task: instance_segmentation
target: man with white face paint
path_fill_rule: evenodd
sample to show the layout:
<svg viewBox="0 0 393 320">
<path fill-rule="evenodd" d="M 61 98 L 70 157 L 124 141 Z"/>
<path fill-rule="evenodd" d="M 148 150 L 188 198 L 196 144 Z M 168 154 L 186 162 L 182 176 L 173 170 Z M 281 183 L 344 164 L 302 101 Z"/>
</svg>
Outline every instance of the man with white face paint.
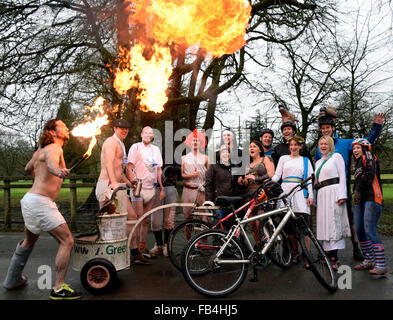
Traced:
<svg viewBox="0 0 393 320">
<path fill-rule="evenodd" d="M 153 145 L 154 136 L 153 129 L 147 126 L 142 129 L 141 134 L 142 142 L 136 143 L 131 146 L 128 155 L 128 160 L 127 175 L 132 180 L 142 180 L 142 187 L 140 196 L 135 196 L 131 193 L 131 197 L 138 219 L 145 213 L 149 211 L 153 208 L 156 188 L 155 188 L 157 181 L 161 189 L 159 196 L 162 201 L 165 197 L 165 190 L 161 182 L 163 160 L 159 148 Z M 151 264 L 151 260 L 145 259 L 153 257 L 146 249 L 146 240 L 149 227 L 150 217 L 146 217 L 135 231 L 139 238 L 139 251 L 142 252 L 142 258 L 136 250 L 131 250 L 132 258 L 130 262 L 140 264 Z"/>
</svg>

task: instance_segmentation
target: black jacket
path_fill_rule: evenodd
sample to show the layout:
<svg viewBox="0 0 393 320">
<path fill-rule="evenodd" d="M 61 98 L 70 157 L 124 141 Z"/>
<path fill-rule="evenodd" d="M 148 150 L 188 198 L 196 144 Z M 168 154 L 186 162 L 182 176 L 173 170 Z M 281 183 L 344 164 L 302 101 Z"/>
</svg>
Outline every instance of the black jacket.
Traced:
<svg viewBox="0 0 393 320">
<path fill-rule="evenodd" d="M 362 156 L 355 160 L 354 185 L 354 200 L 355 204 L 362 203 L 366 201 L 372 201 L 378 203 L 382 205 L 382 190 L 380 182 L 380 174 L 379 165 L 376 157 L 372 155 L 370 151 L 366 151 Z"/>
<path fill-rule="evenodd" d="M 244 189 L 238 185 L 237 181 L 239 177 L 238 175 L 232 175 L 232 171 L 233 165 L 227 166 L 220 164 L 212 164 L 207 172 L 206 176 L 205 189 L 206 201 L 213 201 L 219 196 L 233 196 L 240 195 L 244 193 Z"/>
<path fill-rule="evenodd" d="M 283 142 L 275 146 L 272 152 L 271 156 L 274 162 L 275 168 L 277 168 L 278 163 L 281 156 L 286 155 L 290 155 L 289 145 L 286 142 L 285 138 L 283 138 Z M 314 168 L 313 160 L 311 155 L 305 143 L 299 153 L 300 155 L 308 158 L 313 166 Z"/>
<path fill-rule="evenodd" d="M 238 148 L 237 151 L 237 157 L 233 150 L 231 152 L 231 161 L 233 166 L 236 167 L 241 167 L 242 165 L 243 157 L 242 159 L 243 155 L 242 149 Z M 219 164 L 220 164 L 220 150 L 216 151 L 216 163 Z"/>
</svg>

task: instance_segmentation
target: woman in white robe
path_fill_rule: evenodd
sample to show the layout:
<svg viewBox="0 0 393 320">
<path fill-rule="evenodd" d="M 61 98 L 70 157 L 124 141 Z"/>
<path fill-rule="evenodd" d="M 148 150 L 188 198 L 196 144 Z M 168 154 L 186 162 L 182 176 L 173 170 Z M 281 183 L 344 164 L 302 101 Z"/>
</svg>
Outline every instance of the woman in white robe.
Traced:
<svg viewBox="0 0 393 320">
<path fill-rule="evenodd" d="M 277 182 L 283 180 L 281 185 L 284 192 L 288 194 L 289 192 L 303 180 L 309 177 L 313 174 L 313 168 L 309 159 L 305 157 L 300 156 L 299 152 L 304 142 L 303 137 L 295 136 L 288 139 L 289 147 L 291 154 L 282 156 L 280 158 L 274 175 L 271 180 Z M 310 214 L 310 207 L 313 202 L 313 194 L 311 182 L 307 187 L 307 194 L 303 190 L 299 190 L 290 197 L 291 205 L 292 208 L 295 213 L 302 214 L 308 224 L 308 217 Z M 285 230 L 288 235 L 294 254 L 294 261 L 296 264 L 299 260 L 298 246 L 296 236 L 294 231 L 288 223 L 285 228 Z M 309 240 L 307 236 L 306 241 L 307 248 L 309 246 Z M 305 260 L 305 268 L 309 267 Z"/>
<path fill-rule="evenodd" d="M 346 205 L 347 195 L 345 165 L 343 158 L 339 153 L 334 153 L 334 142 L 332 138 L 328 136 L 323 136 L 319 141 L 318 145 L 323 157 L 316 162 L 316 182 L 315 186 L 317 195 L 317 216 L 316 220 L 317 234 L 317 239 L 322 241 L 323 248 L 327 253 L 331 260 L 334 269 L 338 269 L 338 261 L 337 250 L 345 249 L 345 237 L 350 237 L 351 235 Z"/>
</svg>

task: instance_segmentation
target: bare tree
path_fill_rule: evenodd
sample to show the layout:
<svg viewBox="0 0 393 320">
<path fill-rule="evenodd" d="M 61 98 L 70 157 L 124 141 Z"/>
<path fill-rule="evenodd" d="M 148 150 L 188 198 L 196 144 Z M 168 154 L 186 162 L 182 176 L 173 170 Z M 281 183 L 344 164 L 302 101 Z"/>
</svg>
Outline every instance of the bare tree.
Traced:
<svg viewBox="0 0 393 320">
<path fill-rule="evenodd" d="M 390 38 L 386 31 L 383 32 L 375 30 L 379 24 L 379 20 L 375 21 L 376 17 L 371 10 L 363 22 L 359 20 L 362 18 L 358 10 L 353 27 L 353 35 L 348 41 L 342 40 L 341 44 L 337 46 L 337 50 L 342 66 L 345 81 L 340 83 L 341 99 L 340 98 L 339 112 L 343 115 L 339 119 L 338 129 L 340 130 L 343 137 L 352 138 L 359 133 L 360 118 L 369 118 L 371 114 L 385 110 L 387 105 L 391 99 L 391 92 L 387 92 L 382 86 L 392 79 L 393 56 L 386 51 L 386 46 L 390 46 Z"/>
<path fill-rule="evenodd" d="M 99 95 L 103 95 L 115 107 L 111 113 L 112 117 L 119 116 L 119 112 L 125 112 L 136 123 L 146 124 L 148 122 L 175 119 L 178 125 L 185 120 L 185 126 L 191 128 L 196 127 L 196 121 L 202 102 L 207 114 L 202 127 L 206 128 L 214 126 L 218 98 L 221 93 L 245 81 L 244 70 L 246 62 L 254 59 L 255 43 L 288 43 L 295 40 L 313 24 L 322 24 L 332 18 L 333 1 L 311 0 L 300 1 L 294 0 L 271 1 L 267 0 L 250 1 L 252 7 L 251 16 L 247 31 L 247 45 L 236 53 L 205 61 L 202 49 L 195 54 L 191 54 L 177 50 L 173 60 L 173 71 L 169 91 L 169 100 L 165 106 L 165 112 L 160 115 L 139 113 L 134 89 L 129 91 L 128 98 L 118 95 L 113 88 L 112 79 L 113 75 L 108 65 L 115 65 L 118 52 L 118 45 L 126 45 L 132 40 L 133 32 L 129 28 L 124 12 L 130 1 L 112 0 L 75 0 L 71 1 L 55 0 L 4 0 L 0 5 L 0 124 L 5 127 L 25 132 L 28 127 L 30 131 L 36 130 L 36 124 L 54 115 L 61 101 L 67 100 L 76 108 L 91 102 Z M 33 133 L 32 140 L 38 133 Z"/>
</svg>

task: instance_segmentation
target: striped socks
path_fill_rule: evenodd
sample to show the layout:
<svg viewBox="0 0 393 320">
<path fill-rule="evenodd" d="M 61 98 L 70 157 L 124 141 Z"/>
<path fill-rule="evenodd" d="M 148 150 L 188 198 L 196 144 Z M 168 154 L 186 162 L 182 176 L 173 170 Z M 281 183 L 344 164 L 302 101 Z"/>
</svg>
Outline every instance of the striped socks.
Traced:
<svg viewBox="0 0 393 320">
<path fill-rule="evenodd" d="M 371 241 L 367 241 L 361 242 L 361 241 L 359 242 L 361 250 L 365 258 L 365 262 L 374 262 L 374 249 Z"/>
<path fill-rule="evenodd" d="M 375 267 L 379 269 L 383 269 L 386 267 L 384 249 L 384 245 L 382 244 L 374 244 L 372 245 L 373 249 L 375 258 Z"/>
</svg>

